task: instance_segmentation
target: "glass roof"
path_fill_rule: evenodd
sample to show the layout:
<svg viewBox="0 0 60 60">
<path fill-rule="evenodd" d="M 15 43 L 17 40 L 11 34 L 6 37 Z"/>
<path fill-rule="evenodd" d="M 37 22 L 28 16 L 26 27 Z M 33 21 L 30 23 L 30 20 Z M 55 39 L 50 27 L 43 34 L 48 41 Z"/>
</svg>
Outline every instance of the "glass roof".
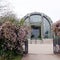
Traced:
<svg viewBox="0 0 60 60">
<path fill-rule="evenodd" d="M 41 16 L 39 15 L 34 15 L 30 16 L 30 22 L 41 22 Z"/>
</svg>

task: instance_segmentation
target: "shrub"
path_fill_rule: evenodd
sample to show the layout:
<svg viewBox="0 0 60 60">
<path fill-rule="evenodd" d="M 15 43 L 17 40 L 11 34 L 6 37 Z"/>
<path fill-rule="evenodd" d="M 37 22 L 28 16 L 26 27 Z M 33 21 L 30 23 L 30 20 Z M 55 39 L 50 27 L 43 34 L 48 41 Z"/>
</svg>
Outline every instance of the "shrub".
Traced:
<svg viewBox="0 0 60 60">
<path fill-rule="evenodd" d="M 60 36 L 60 20 L 56 22 L 52 25 L 52 29 L 55 34 L 56 35 Z"/>
<path fill-rule="evenodd" d="M 4 23 L 0 26 L 0 55 L 5 58 L 6 56 L 7 58 L 7 60 L 12 58 L 14 56 L 23 54 L 23 47 L 22 47 L 24 42 L 26 39 L 27 33 L 27 29 L 26 28 L 22 26 L 23 27 L 17 26 L 14 24 L 8 21 Z"/>
</svg>

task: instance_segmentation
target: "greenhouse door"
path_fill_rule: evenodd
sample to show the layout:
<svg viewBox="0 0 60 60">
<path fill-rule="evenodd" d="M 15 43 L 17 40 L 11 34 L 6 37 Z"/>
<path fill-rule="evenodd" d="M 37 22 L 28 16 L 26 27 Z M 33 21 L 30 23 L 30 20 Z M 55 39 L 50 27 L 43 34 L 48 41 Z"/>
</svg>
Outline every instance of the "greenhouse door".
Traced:
<svg viewBox="0 0 60 60">
<path fill-rule="evenodd" d="M 40 39 L 41 37 L 41 27 L 39 26 L 31 26 L 32 30 L 31 37 L 31 39 Z"/>
</svg>

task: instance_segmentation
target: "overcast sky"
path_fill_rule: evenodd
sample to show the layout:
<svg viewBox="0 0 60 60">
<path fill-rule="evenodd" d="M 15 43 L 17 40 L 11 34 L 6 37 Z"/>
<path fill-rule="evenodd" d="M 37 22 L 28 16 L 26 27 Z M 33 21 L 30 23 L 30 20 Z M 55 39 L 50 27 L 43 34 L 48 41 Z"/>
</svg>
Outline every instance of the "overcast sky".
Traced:
<svg viewBox="0 0 60 60">
<path fill-rule="evenodd" d="M 60 0 L 8 0 L 10 3 L 11 7 L 9 8 L 13 9 L 13 10 L 17 15 L 17 16 L 21 18 L 27 14 L 33 12 L 41 12 L 45 14 L 51 18 L 53 22 L 54 22 L 60 19 Z"/>
</svg>

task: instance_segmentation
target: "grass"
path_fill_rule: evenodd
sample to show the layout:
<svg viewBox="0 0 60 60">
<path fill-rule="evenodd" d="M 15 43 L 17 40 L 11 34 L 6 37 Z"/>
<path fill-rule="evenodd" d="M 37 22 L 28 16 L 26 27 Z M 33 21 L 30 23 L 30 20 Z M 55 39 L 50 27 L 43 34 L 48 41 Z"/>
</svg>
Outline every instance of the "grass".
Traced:
<svg viewBox="0 0 60 60">
<path fill-rule="evenodd" d="M 11 60 L 21 60 L 22 58 L 22 56 L 15 56 L 15 58 Z M 7 60 L 2 58 L 2 59 L 1 58 L 0 56 L 0 59 L 0 60 L 2 60 Z"/>
<path fill-rule="evenodd" d="M 22 56 L 17 56 L 12 60 L 21 60 L 22 58 Z"/>
</svg>

